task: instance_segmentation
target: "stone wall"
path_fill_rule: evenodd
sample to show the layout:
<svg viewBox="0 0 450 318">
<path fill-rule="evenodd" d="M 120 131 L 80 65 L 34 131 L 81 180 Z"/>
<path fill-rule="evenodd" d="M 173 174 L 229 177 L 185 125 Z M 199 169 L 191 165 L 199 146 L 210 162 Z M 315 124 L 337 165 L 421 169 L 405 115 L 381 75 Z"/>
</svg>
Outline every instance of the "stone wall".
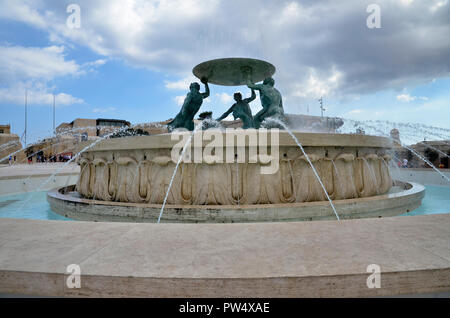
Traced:
<svg viewBox="0 0 450 318">
<path fill-rule="evenodd" d="M 15 134 L 9 134 L 3 133 L 5 134 L 0 134 L 0 160 L 5 157 L 5 159 L 0 162 L 4 164 L 9 162 L 9 158 L 8 160 L 8 155 L 22 149 L 22 144 L 21 144 L 19 136 Z M 24 158 L 24 156 L 23 152 L 19 152 L 11 156 L 16 156 L 16 162 Z"/>
<path fill-rule="evenodd" d="M 226 163 L 181 163 L 176 174 L 167 200 L 167 204 L 226 205 L 249 204 L 266 204 L 322 201 L 326 200 L 325 194 L 306 158 L 296 145 L 284 145 L 279 148 L 279 168 L 275 174 L 261 174 L 261 167 L 268 164 L 258 156 L 258 162 L 250 162 L 247 158 L 244 162 Z M 147 136 L 140 139 L 122 138 L 109 142 L 119 148 L 108 150 L 108 141 L 97 148 L 82 154 L 80 161 L 81 171 L 76 190 L 87 198 L 109 201 L 162 204 L 176 165 L 171 158 L 171 150 L 167 145 L 162 148 L 152 148 L 152 144 L 163 144 L 162 136 Z M 385 193 L 393 186 L 387 163 L 391 160 L 387 148 L 347 146 L 304 146 L 330 197 L 335 200 L 367 197 Z M 364 136 L 350 136 L 347 138 L 361 138 L 360 142 L 368 139 Z M 323 135 L 323 138 L 332 138 L 333 135 Z M 318 133 L 311 141 L 322 136 Z M 346 136 L 333 137 L 345 140 Z M 141 147 L 148 147 L 148 149 L 136 149 Z M 122 146 L 129 149 L 118 149 Z"/>
</svg>

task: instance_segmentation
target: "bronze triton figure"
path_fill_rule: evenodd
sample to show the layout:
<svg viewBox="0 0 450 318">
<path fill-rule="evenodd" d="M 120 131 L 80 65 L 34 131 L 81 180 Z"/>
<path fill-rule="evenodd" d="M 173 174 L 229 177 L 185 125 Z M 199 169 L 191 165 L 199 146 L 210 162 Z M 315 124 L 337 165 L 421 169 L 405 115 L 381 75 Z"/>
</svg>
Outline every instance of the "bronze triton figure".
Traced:
<svg viewBox="0 0 450 318">
<path fill-rule="evenodd" d="M 249 103 L 255 99 L 256 97 L 255 91 L 252 89 L 251 97 L 242 100 L 242 94 L 238 92 L 234 94 L 234 98 L 236 102 L 221 116 L 216 121 L 220 121 L 225 118 L 232 112 L 235 119 L 238 118 L 242 120 L 243 124 L 243 129 L 254 128 L 253 118 Z"/>
<path fill-rule="evenodd" d="M 184 128 L 188 130 L 193 131 L 194 129 L 194 125 L 193 121 L 194 117 L 199 110 L 205 98 L 209 97 L 210 93 L 208 83 L 206 78 L 200 79 L 205 86 L 205 92 L 200 94 L 200 85 L 195 82 L 190 84 L 190 91 L 187 95 L 180 111 L 172 121 L 167 124 L 169 132 L 170 132 L 177 128 Z"/>
</svg>

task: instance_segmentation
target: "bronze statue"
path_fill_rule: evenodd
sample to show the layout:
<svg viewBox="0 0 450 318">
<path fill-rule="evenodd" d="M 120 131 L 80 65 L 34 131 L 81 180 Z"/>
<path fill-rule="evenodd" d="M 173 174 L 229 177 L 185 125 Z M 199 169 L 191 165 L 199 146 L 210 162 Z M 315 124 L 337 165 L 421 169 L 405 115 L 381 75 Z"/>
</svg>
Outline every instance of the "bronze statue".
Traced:
<svg viewBox="0 0 450 318">
<path fill-rule="evenodd" d="M 256 129 L 260 128 L 261 123 L 267 118 L 274 117 L 282 120 L 284 117 L 284 113 L 282 101 L 282 97 L 280 93 L 274 86 L 275 82 L 272 77 L 267 77 L 263 82 L 263 84 L 248 84 L 247 86 L 252 89 L 259 90 L 260 92 L 260 98 L 263 109 L 259 112 L 253 117 L 254 125 Z"/>
<path fill-rule="evenodd" d="M 254 128 L 253 118 L 249 104 L 252 100 L 253 101 L 256 97 L 255 91 L 252 89 L 251 97 L 242 100 L 242 94 L 238 92 L 234 94 L 234 98 L 236 102 L 221 116 L 216 121 L 220 121 L 227 117 L 231 113 L 233 114 L 235 121 L 237 117 L 242 120 L 243 124 L 243 129 Z"/>
<path fill-rule="evenodd" d="M 194 129 L 194 125 L 193 121 L 194 117 L 199 110 L 205 98 L 209 97 L 210 93 L 208 83 L 206 78 L 202 78 L 201 81 L 205 86 L 205 92 L 200 94 L 200 85 L 195 82 L 190 84 L 190 91 L 187 95 L 180 111 L 177 115 L 172 121 L 167 124 L 169 132 L 170 132 L 177 128 L 184 128 L 188 130 L 193 131 Z"/>
</svg>

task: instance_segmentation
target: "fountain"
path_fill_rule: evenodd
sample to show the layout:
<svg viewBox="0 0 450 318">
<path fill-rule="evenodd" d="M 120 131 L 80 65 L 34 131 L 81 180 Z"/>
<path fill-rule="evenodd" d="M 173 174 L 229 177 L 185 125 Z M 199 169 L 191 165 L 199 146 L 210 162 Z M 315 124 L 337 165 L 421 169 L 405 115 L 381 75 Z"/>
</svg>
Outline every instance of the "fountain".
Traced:
<svg viewBox="0 0 450 318">
<path fill-rule="evenodd" d="M 241 58 L 227 58 L 200 63 L 192 72 L 205 83 L 206 93 L 199 93 L 200 86 L 191 84 L 191 89 L 179 114 L 170 124 L 170 133 L 109 139 L 93 144 L 79 155 L 80 173 L 78 183 L 50 191 L 47 198 L 53 211 L 71 219 L 98 221 L 160 222 L 249 222 L 315 220 L 391 216 L 409 212 L 420 206 L 424 193 L 424 187 L 418 184 L 393 181 L 389 171 L 393 141 L 385 137 L 351 134 L 309 133 L 294 131 L 286 124 L 280 93 L 276 90 L 272 77 L 276 68 L 271 64 L 260 60 Z M 215 128 L 202 130 L 200 125 L 193 129 L 192 119 L 209 93 L 208 83 L 220 85 L 244 85 L 259 91 L 263 110 L 255 115 L 255 127 L 246 129 L 225 129 Z"/>
</svg>

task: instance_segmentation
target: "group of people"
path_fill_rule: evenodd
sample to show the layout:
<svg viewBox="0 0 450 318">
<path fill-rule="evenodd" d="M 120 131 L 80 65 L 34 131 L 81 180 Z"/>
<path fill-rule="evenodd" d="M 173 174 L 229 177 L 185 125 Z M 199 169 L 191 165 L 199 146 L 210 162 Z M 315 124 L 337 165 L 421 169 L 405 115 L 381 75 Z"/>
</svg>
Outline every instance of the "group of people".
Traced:
<svg viewBox="0 0 450 318">
<path fill-rule="evenodd" d="M 271 76 L 264 80 L 262 84 L 256 84 L 250 83 L 246 86 L 251 89 L 251 97 L 243 99 L 242 94 L 238 92 L 234 94 L 235 103 L 221 116 L 216 121 L 220 121 L 226 118 L 229 114 L 233 115 L 235 119 L 241 119 L 244 129 L 253 128 L 259 129 L 262 122 L 267 118 L 272 117 L 281 119 L 284 115 L 281 93 L 274 87 L 275 81 Z M 200 85 L 197 83 L 190 83 L 190 91 L 187 95 L 180 111 L 172 121 L 168 123 L 169 131 L 179 128 L 184 128 L 191 131 L 194 130 L 194 125 L 193 120 L 200 108 L 204 99 L 209 97 L 210 91 L 208 84 L 207 79 L 203 78 L 201 80 L 205 87 L 205 92 L 200 94 Z M 256 95 L 255 90 L 259 91 L 261 103 L 263 109 L 253 116 L 250 108 L 249 103 L 256 99 Z"/>
<path fill-rule="evenodd" d="M 36 157 L 36 161 L 37 163 L 56 162 L 65 162 L 69 161 L 72 157 L 73 156 L 67 154 L 61 155 L 63 154 L 50 156 L 48 157 L 41 154 L 38 154 L 34 157 Z M 33 161 L 32 156 L 28 156 L 27 159 L 27 160 L 30 165 Z M 10 166 L 11 164 L 11 159 L 10 161 Z"/>
<path fill-rule="evenodd" d="M 70 160 L 72 156 L 68 155 L 63 155 L 59 154 L 61 155 L 55 155 L 47 157 L 48 156 L 41 155 L 37 155 L 36 158 L 36 162 L 66 162 Z M 30 157 L 29 159 L 31 159 Z"/>
</svg>

